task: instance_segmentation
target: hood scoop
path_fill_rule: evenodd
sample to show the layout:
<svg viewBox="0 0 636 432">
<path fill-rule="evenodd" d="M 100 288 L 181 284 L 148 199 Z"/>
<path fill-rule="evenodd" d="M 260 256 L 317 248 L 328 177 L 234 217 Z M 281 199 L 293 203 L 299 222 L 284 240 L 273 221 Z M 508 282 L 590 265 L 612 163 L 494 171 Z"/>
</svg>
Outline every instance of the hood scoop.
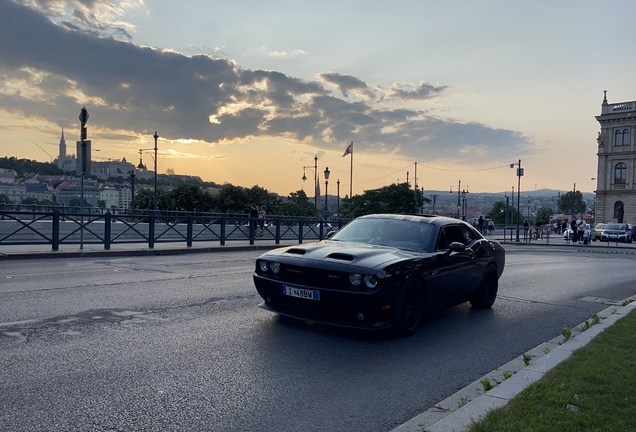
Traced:
<svg viewBox="0 0 636 432">
<path fill-rule="evenodd" d="M 338 260 L 346 261 L 350 262 L 354 260 L 356 258 L 352 255 L 343 253 L 332 253 L 327 256 L 327 258 Z"/>
<path fill-rule="evenodd" d="M 298 248 L 291 248 L 293 249 L 289 249 L 284 253 L 290 254 L 301 255 L 305 255 L 307 252 L 307 250 Z"/>
</svg>

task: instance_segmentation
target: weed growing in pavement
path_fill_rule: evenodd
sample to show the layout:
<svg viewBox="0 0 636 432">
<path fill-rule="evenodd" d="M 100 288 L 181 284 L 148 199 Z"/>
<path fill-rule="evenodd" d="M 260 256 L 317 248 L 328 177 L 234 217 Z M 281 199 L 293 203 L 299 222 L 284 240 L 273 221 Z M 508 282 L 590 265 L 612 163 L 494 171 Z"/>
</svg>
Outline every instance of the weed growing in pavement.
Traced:
<svg viewBox="0 0 636 432">
<path fill-rule="evenodd" d="M 503 376 L 504 380 L 505 380 L 509 379 L 512 375 L 512 373 L 508 371 L 503 371 Z"/>
<path fill-rule="evenodd" d="M 467 404 L 468 404 L 469 400 L 468 397 L 462 397 L 458 403 L 458 409 L 461 408 Z"/>
<path fill-rule="evenodd" d="M 531 361 L 532 356 L 528 354 L 523 354 L 523 361 L 525 366 L 528 366 L 530 363 L 530 359 Z"/>
<path fill-rule="evenodd" d="M 591 326 L 590 322 L 587 319 L 584 323 L 583 327 L 583 331 L 585 331 L 592 327 Z"/>
<path fill-rule="evenodd" d="M 550 352 L 550 348 L 546 347 L 544 350 L 544 354 L 548 354 Z"/>
<path fill-rule="evenodd" d="M 564 327 L 561 332 L 562 336 L 563 336 L 565 341 L 567 341 L 571 338 L 572 334 L 571 330 L 569 328 L 565 327 Z"/>
<path fill-rule="evenodd" d="M 593 313 L 591 316 L 592 320 L 592 325 L 595 325 L 600 323 L 600 318 L 597 313 Z"/>
<path fill-rule="evenodd" d="M 481 380 L 480 381 L 483 387 L 486 392 L 492 389 L 497 385 L 493 383 L 487 378 L 484 378 Z"/>
<path fill-rule="evenodd" d="M 633 302 L 635 300 L 633 299 L 628 299 L 624 300 L 621 304 L 621 306 L 625 306 Z"/>
</svg>

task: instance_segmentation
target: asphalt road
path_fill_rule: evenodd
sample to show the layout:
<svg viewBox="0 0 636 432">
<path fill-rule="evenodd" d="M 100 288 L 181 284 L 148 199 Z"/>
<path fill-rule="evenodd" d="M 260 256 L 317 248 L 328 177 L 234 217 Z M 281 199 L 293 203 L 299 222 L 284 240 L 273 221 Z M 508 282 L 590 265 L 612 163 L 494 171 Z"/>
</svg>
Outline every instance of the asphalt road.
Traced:
<svg viewBox="0 0 636 432">
<path fill-rule="evenodd" d="M 610 304 L 635 294 L 634 254 L 586 253 L 563 247 L 515 247 L 507 256 L 507 265 L 500 282 L 500 295 L 492 310 L 476 312 L 467 303 L 428 318 L 420 332 L 407 339 L 395 339 L 383 333 L 368 333 L 284 319 L 256 307 L 260 301 L 250 280 L 254 261 L 259 252 L 226 252 L 170 256 L 0 261 L 0 431 L 206 431 L 389 431 L 492 370 L 557 335 L 563 327 L 573 328 Z"/>
</svg>

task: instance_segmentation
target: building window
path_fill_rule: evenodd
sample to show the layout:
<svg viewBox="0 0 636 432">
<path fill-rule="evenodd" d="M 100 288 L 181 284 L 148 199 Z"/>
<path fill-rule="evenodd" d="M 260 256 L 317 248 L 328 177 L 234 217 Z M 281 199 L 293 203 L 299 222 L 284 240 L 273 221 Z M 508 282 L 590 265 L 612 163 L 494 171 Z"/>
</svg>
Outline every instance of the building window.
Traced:
<svg viewBox="0 0 636 432">
<path fill-rule="evenodd" d="M 621 146 L 622 144 L 622 131 L 620 130 L 616 130 L 615 133 L 615 138 L 614 145 L 617 146 Z"/>
<path fill-rule="evenodd" d="M 630 145 L 630 133 L 629 129 L 625 129 L 623 130 L 622 139 L 622 143 L 625 147 L 626 146 Z"/>
<path fill-rule="evenodd" d="M 620 162 L 616 164 L 614 171 L 614 184 L 626 184 L 627 182 L 626 180 L 627 168 L 625 163 Z"/>
</svg>

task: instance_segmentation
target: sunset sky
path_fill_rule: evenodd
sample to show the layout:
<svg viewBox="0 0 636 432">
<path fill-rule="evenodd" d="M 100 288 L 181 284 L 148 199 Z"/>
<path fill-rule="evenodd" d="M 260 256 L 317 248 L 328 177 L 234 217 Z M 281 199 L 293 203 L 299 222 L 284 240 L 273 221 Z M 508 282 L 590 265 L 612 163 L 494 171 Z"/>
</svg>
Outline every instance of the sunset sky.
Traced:
<svg viewBox="0 0 636 432">
<path fill-rule="evenodd" d="M 508 164 L 523 159 L 522 190 L 547 189 L 594 191 L 595 187 L 598 122 L 604 89 L 610 103 L 636 100 L 636 57 L 634 53 L 636 1 L 393 1 L 300 1 L 122 0 L 0 0 L 0 155 L 48 161 L 56 156 L 62 127 L 71 154 L 79 137 L 79 112 L 85 105 L 90 116 L 87 126 L 95 160 L 126 158 L 137 165 L 139 148 L 152 148 L 154 131 L 159 135 L 158 171 L 201 176 L 204 180 L 249 187 L 257 185 L 283 195 L 303 188 L 312 197 L 313 171 L 304 172 L 309 180 L 303 184 L 303 166 L 312 166 L 317 155 L 321 185 L 324 189 L 323 169 L 330 168 L 329 192 L 333 195 L 338 178 L 342 197 L 349 192 L 350 157 L 341 157 L 349 142 L 354 141 L 353 194 L 413 178 L 416 161 L 418 186 L 431 190 L 456 189 L 459 180 L 473 192 L 501 192 L 517 185 L 516 173 Z M 144 163 L 152 167 L 152 158 L 144 155 Z"/>
</svg>

